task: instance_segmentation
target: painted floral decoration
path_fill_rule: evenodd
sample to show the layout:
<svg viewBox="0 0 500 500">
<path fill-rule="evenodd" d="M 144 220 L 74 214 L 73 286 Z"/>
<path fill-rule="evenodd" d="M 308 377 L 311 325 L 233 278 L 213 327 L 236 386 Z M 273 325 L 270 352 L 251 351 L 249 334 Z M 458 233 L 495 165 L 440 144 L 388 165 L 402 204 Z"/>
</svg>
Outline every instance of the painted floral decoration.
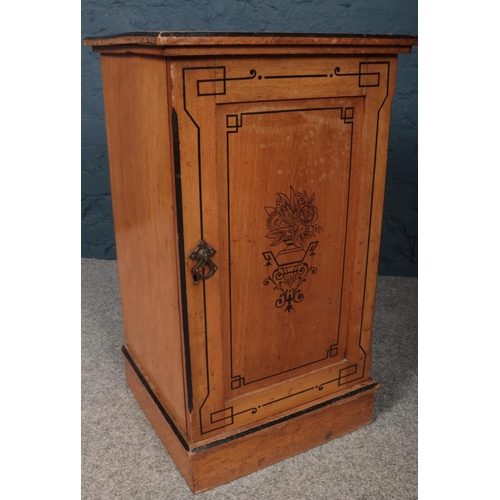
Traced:
<svg viewBox="0 0 500 500">
<path fill-rule="evenodd" d="M 270 246 L 274 246 L 284 242 L 288 245 L 294 245 L 297 247 L 303 248 L 307 239 L 313 237 L 317 233 L 322 231 L 322 227 L 316 224 L 318 217 L 318 208 L 314 205 L 315 193 L 310 198 L 305 191 L 301 193 L 296 193 L 292 186 L 290 189 L 290 197 L 282 193 L 278 193 L 278 197 L 275 207 L 264 207 L 268 215 L 267 224 L 269 231 L 265 238 L 274 239 Z"/>
</svg>

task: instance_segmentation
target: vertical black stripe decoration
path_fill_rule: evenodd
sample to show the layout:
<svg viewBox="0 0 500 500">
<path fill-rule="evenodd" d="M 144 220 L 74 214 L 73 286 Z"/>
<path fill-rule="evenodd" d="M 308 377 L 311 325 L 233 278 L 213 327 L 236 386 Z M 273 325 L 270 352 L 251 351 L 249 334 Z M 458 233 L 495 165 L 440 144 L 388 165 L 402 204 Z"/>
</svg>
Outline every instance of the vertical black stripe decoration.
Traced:
<svg viewBox="0 0 500 500">
<path fill-rule="evenodd" d="M 185 264 L 184 236 L 183 225 L 182 198 L 181 176 L 180 155 L 180 148 L 178 124 L 178 116 L 176 110 L 172 109 L 172 116 L 173 146 L 176 204 L 178 241 L 179 249 L 180 271 L 181 296 L 182 306 L 183 335 L 184 337 L 185 361 L 187 385 L 188 410 L 192 413 L 193 407 L 192 381 L 191 368 L 191 363 L 189 337 L 188 314 L 188 309 L 186 287 Z"/>
</svg>

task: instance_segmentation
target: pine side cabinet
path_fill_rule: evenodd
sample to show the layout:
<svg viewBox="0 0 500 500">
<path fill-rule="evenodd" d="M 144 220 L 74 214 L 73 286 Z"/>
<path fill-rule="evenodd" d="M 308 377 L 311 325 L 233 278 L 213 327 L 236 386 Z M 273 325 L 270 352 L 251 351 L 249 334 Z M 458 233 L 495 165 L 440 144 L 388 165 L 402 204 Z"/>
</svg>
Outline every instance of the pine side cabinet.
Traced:
<svg viewBox="0 0 500 500">
<path fill-rule="evenodd" d="M 377 384 L 370 376 L 371 340 L 382 217 L 391 102 L 395 89 L 398 53 L 409 53 L 418 40 L 411 36 L 305 34 L 146 32 L 85 39 L 101 59 L 113 209 L 125 338 L 123 352 L 129 386 L 193 492 L 204 491 L 289 457 L 370 423 Z"/>
</svg>

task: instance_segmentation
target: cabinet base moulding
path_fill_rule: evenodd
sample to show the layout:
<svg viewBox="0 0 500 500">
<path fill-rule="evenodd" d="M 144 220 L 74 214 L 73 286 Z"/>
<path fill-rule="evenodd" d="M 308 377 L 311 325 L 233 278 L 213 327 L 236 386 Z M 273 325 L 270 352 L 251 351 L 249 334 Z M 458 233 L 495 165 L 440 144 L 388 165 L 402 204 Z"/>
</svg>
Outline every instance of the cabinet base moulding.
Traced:
<svg viewBox="0 0 500 500">
<path fill-rule="evenodd" d="M 258 426 L 243 430 L 237 430 L 223 438 L 206 444 L 190 446 L 170 418 L 127 350 L 124 347 L 127 383 L 168 452 L 194 494 L 199 493 L 244 476 L 360 428 L 370 423 L 372 418 L 375 391 L 379 390 L 380 385 L 371 379 L 333 398 L 319 403 L 315 402 L 297 412 L 259 422 Z"/>
</svg>

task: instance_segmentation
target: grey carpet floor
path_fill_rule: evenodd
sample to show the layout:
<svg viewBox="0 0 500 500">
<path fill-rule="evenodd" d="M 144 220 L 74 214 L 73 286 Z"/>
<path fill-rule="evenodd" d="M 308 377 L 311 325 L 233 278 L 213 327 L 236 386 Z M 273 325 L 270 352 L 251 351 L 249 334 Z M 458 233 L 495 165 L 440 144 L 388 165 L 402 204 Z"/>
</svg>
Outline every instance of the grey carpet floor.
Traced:
<svg viewBox="0 0 500 500">
<path fill-rule="evenodd" d="M 417 497 L 417 278 L 379 277 L 373 340 L 372 377 L 382 385 L 375 398 L 374 418 L 371 425 L 262 470 L 194 497 L 128 388 L 126 384 L 121 350 L 123 335 L 116 261 L 82 259 L 82 499 L 190 499 L 298 499 L 368 500 L 385 499 L 405 500 Z"/>
</svg>

